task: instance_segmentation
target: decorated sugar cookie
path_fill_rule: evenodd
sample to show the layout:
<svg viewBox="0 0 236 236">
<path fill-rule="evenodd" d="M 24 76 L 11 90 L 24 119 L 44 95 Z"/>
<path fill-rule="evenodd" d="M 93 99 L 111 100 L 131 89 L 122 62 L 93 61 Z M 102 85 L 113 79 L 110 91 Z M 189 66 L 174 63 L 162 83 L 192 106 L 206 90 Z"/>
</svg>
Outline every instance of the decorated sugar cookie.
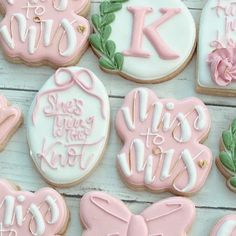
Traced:
<svg viewBox="0 0 236 236">
<path fill-rule="evenodd" d="M 236 14 L 236 6 L 234 0 L 208 0 L 203 10 L 200 23 L 200 27 L 198 47 L 198 62 L 197 89 L 199 92 L 208 93 L 215 95 L 236 96 L 236 48 L 235 50 L 236 42 L 236 34 L 235 30 Z"/>
<path fill-rule="evenodd" d="M 6 181 L 1 179 L 0 182 L 0 235 L 5 236 L 55 236 L 64 235 L 66 230 L 69 218 L 69 213 L 66 206 L 64 199 L 54 190 L 50 188 L 45 188 L 41 189 L 35 193 L 20 191 L 14 186 Z"/>
<path fill-rule="evenodd" d="M 81 15 L 86 15 L 89 7 L 89 0 L 15 0 L 0 0 L 0 10 L 4 13 L 4 17 L 0 24 L 0 43 L 7 58 L 14 62 L 24 62 L 29 65 L 43 65 L 41 64 L 51 65 L 57 67 L 75 64 L 83 53 L 88 45 L 88 39 L 90 32 L 90 26 L 88 20 Z"/>
<path fill-rule="evenodd" d="M 54 75 L 48 80 L 36 96 L 31 107 L 28 118 L 28 139 L 30 148 L 31 156 L 37 168 L 42 175 L 48 182 L 57 186 L 68 186 L 82 181 L 97 165 L 103 154 L 107 142 L 109 129 L 110 112 L 108 96 L 105 88 L 99 79 L 90 71 L 84 68 L 76 67 L 58 69 Z"/>
<path fill-rule="evenodd" d="M 217 223 L 214 227 L 210 235 L 211 236 L 232 236 L 236 235 L 236 215 L 229 215 L 227 216 L 226 216 Z"/>
<path fill-rule="evenodd" d="M 230 126 L 228 130 L 227 130 L 222 133 L 221 144 L 221 151 L 219 156 L 220 157 L 216 159 L 216 163 L 218 167 L 221 172 L 227 179 L 227 185 L 231 190 L 236 192 L 236 151 L 235 153 L 236 147 L 236 119 L 235 119 Z"/>
<path fill-rule="evenodd" d="M 207 108 L 198 98 L 191 98 L 180 101 L 172 99 L 159 99 L 154 92 L 145 88 L 139 88 L 130 92 L 126 97 L 124 103 L 117 113 L 116 122 L 116 127 L 118 134 L 123 141 L 124 145 L 117 157 L 117 167 L 122 177 L 127 184 L 135 188 L 139 189 L 144 187 L 150 190 L 159 192 L 164 191 L 170 191 L 176 194 L 183 195 L 189 195 L 198 191 L 203 185 L 209 173 L 212 163 L 212 155 L 210 150 L 205 146 L 201 144 L 207 136 L 209 132 L 211 124 L 210 116 Z"/>
<path fill-rule="evenodd" d="M 80 217 L 84 227 L 84 231 L 82 236 L 106 235 L 113 236 L 138 236 L 136 235 L 145 236 L 149 235 L 158 236 L 184 236 L 190 228 L 195 218 L 195 208 L 192 202 L 187 199 L 179 197 L 174 197 L 160 201 L 147 208 L 139 215 L 135 215 L 131 213 L 124 203 L 102 192 L 92 192 L 85 195 L 82 199 L 80 205 Z"/>
<path fill-rule="evenodd" d="M 90 38 L 90 42 L 94 50 L 99 57 L 99 64 L 102 69 L 106 71 L 119 74 L 128 79 L 143 83 L 161 82 L 172 78 L 184 69 L 190 59 L 195 49 L 196 31 L 194 20 L 186 6 L 179 0 L 171 0 L 159 1 L 147 0 L 143 1 L 137 0 L 110 0 L 104 1 L 100 4 L 100 11 L 92 16 L 92 20 L 95 32 Z"/>
<path fill-rule="evenodd" d="M 13 134 L 14 134 L 21 124 L 23 120 L 23 118 L 21 110 L 17 107 L 10 105 L 6 98 L 2 95 L 0 95 L 0 151 L 3 150 L 9 140 Z"/>
</svg>

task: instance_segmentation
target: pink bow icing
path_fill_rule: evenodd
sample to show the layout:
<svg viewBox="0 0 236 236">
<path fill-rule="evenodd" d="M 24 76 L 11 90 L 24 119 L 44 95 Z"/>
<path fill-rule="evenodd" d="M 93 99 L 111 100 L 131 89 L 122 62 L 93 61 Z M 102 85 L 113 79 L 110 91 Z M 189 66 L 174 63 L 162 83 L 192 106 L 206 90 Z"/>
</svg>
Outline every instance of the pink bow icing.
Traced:
<svg viewBox="0 0 236 236">
<path fill-rule="evenodd" d="M 203 185 L 209 173 L 212 163 L 212 155 L 210 150 L 205 146 L 199 143 L 207 136 L 211 123 L 210 116 L 207 108 L 198 98 L 191 98 L 180 101 L 172 99 L 159 99 L 153 91 L 145 88 L 139 88 L 131 91 L 126 97 L 124 103 L 117 113 L 116 120 L 116 129 L 124 144 L 121 151 L 117 156 L 117 166 L 123 180 L 131 186 L 136 188 L 141 188 L 145 187 L 153 191 L 170 191 L 180 195 L 192 194 L 198 191 Z"/>
<path fill-rule="evenodd" d="M 125 205 L 121 201 L 114 198 L 105 193 L 99 192 L 92 192 L 86 194 L 82 199 L 80 205 L 80 217 L 85 229 L 81 236 L 107 235 L 105 236 L 150 236 L 148 235 L 156 236 L 182 236 L 186 234 L 195 218 L 195 208 L 192 202 L 187 199 L 179 197 L 175 197 L 164 200 L 154 204 L 146 209 L 139 215 L 133 215 Z"/>
<path fill-rule="evenodd" d="M 3 9 L 5 15 L 0 24 L 0 43 L 8 57 L 13 58 L 18 58 L 28 63 L 38 64 L 43 62 L 47 62 L 58 67 L 71 65 L 76 63 L 84 51 L 84 50 L 88 44 L 88 39 L 90 32 L 90 26 L 88 20 L 79 14 L 83 14 L 88 10 L 89 0 L 20 0 L 0 0 L 1 9 Z"/>
<path fill-rule="evenodd" d="M 54 190 L 50 188 L 44 188 L 35 193 L 20 191 L 15 190 L 6 180 L 0 179 L 0 235 L 9 236 L 15 236 L 19 235 L 30 236 L 58 236 L 64 233 L 65 229 L 68 219 L 68 214 L 66 206 L 64 201 L 62 197 Z"/>
<path fill-rule="evenodd" d="M 16 125 L 20 122 L 22 114 L 19 108 L 8 105 L 7 99 L 4 96 L 0 95 L 0 145 L 3 145 L 6 140 L 16 127 Z"/>
<path fill-rule="evenodd" d="M 230 84 L 232 83 L 230 82 L 236 82 L 236 49 L 234 48 L 222 48 L 214 50 L 212 53 L 209 54 L 208 58 L 208 62 L 210 67 L 211 75 L 213 81 L 220 86 L 226 86 Z"/>
<path fill-rule="evenodd" d="M 97 94 L 93 93 L 94 85 L 94 75 L 88 70 L 84 68 L 81 70 L 75 73 L 73 73 L 70 69 L 66 68 L 59 68 L 56 72 L 54 76 L 54 83 L 57 87 L 57 88 L 45 91 L 46 92 L 40 93 L 36 96 L 36 103 L 33 114 L 32 118 L 33 120 L 34 125 L 35 124 L 37 109 L 38 111 L 39 102 L 40 98 L 48 94 L 60 91 L 64 91 L 69 89 L 70 88 L 75 85 L 79 87 L 87 93 L 92 96 L 96 98 L 100 102 L 101 106 L 102 117 L 105 119 L 105 115 L 104 104 L 103 100 Z M 63 73 L 68 76 L 63 79 L 65 80 L 60 81 L 60 78 L 59 73 Z M 87 80 L 82 80 L 81 76 L 79 76 L 83 73 L 87 74 L 86 79 Z"/>
</svg>

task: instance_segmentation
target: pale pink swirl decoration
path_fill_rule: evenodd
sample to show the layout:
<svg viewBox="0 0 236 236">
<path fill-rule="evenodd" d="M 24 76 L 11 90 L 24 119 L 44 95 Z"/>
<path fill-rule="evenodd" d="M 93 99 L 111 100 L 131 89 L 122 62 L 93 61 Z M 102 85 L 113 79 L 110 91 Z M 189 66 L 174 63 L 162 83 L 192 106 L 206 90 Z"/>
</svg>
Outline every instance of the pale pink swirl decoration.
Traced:
<svg viewBox="0 0 236 236">
<path fill-rule="evenodd" d="M 190 228 L 195 218 L 195 208 L 192 202 L 187 199 L 179 197 L 173 197 L 156 203 L 147 208 L 138 215 L 132 214 L 126 206 L 121 201 L 101 192 L 93 192 L 85 194 L 80 204 L 80 217 L 85 229 L 81 236 L 157 236 L 184 236 Z"/>
<path fill-rule="evenodd" d="M 212 53 L 209 54 L 208 58 L 208 62 L 210 67 L 212 80 L 217 84 L 220 86 L 226 86 L 232 83 L 232 82 L 236 82 L 236 48 L 222 48 L 214 50 Z"/>
</svg>

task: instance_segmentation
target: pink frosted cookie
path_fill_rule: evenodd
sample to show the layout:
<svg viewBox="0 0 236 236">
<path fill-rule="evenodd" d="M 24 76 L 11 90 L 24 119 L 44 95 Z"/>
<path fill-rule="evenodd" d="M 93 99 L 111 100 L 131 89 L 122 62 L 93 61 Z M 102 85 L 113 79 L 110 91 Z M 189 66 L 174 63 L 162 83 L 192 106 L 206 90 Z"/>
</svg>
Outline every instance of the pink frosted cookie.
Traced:
<svg viewBox="0 0 236 236">
<path fill-rule="evenodd" d="M 90 26 L 88 20 L 81 16 L 87 14 L 90 4 L 89 0 L 15 0 L 0 0 L 0 10 L 4 13 L 4 17 L 0 24 L 0 43 L 7 57 L 14 62 L 23 62 L 29 65 L 38 65 L 47 64 L 57 67 L 76 64 L 88 45 L 88 39 L 90 32 Z"/>
<path fill-rule="evenodd" d="M 154 204 L 146 209 L 139 215 L 135 215 L 131 213 L 124 203 L 102 192 L 92 192 L 87 194 L 82 198 L 80 206 L 80 218 L 85 229 L 82 236 L 109 236 L 145 236 L 149 235 L 156 236 L 184 236 L 190 228 L 195 218 L 195 208 L 192 202 L 187 199 L 179 197 L 175 197 L 164 200 Z"/>
<path fill-rule="evenodd" d="M 9 140 L 13 134 L 14 134 L 21 124 L 23 120 L 23 117 L 21 111 L 18 107 L 14 107 L 9 104 L 6 98 L 2 95 L 0 95 L 0 151 L 3 150 Z"/>
<path fill-rule="evenodd" d="M 185 4 L 180 0 L 147 0 L 143 1 L 139 0 L 107 0 L 101 2 L 99 12 L 92 15 L 92 21 L 95 33 L 90 36 L 90 42 L 95 52 L 99 57 L 99 64 L 102 69 L 108 72 L 116 73 L 126 78 L 137 82 L 150 83 L 159 83 L 175 77 L 179 73 L 185 68 L 194 53 L 196 42 L 196 29 L 194 19 Z"/>
<path fill-rule="evenodd" d="M 109 134 L 110 120 L 110 110 L 109 99 L 105 88 L 101 81 L 91 71 L 84 68 L 77 67 L 59 68 L 54 75 L 47 81 L 36 96 L 31 107 L 28 118 L 28 140 L 30 148 L 30 154 L 37 168 L 42 175 L 48 182 L 57 186 L 69 186 L 80 182 L 93 171 L 103 156 Z"/>
<path fill-rule="evenodd" d="M 116 127 L 118 134 L 124 143 L 124 145 L 117 157 L 117 164 L 119 171 L 125 182 L 135 188 L 147 188 L 153 191 L 170 191 L 176 194 L 185 195 L 189 195 L 198 191 L 203 185 L 209 173 L 212 163 L 212 155 L 210 150 L 205 146 L 200 144 L 207 136 L 209 132 L 211 124 L 210 116 L 207 108 L 198 98 L 191 98 L 180 101 L 172 99 L 159 99 L 153 91 L 145 88 L 139 88 L 130 92 L 126 97 L 123 105 L 117 114 L 116 121 Z"/>
<path fill-rule="evenodd" d="M 236 215 L 229 215 L 227 216 L 226 216 L 217 223 L 214 227 L 210 235 L 211 236 L 235 236 L 236 234 Z"/>
<path fill-rule="evenodd" d="M 56 236 L 63 235 L 66 230 L 69 218 L 69 213 L 67 207 L 63 198 L 54 190 L 50 188 L 44 188 L 34 193 L 22 191 L 19 191 L 17 187 L 13 185 L 2 179 L 0 179 L 0 235 L 7 236 L 52 236 Z"/>
</svg>

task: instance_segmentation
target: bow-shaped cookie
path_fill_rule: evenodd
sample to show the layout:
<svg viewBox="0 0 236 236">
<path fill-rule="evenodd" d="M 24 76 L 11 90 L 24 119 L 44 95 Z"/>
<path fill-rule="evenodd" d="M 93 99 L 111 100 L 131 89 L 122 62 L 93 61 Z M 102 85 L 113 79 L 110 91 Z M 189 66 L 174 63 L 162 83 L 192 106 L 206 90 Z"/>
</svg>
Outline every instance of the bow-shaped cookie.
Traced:
<svg viewBox="0 0 236 236">
<path fill-rule="evenodd" d="M 192 202 L 187 199 L 179 197 L 175 197 L 164 200 L 154 204 L 146 209 L 139 215 L 132 214 L 129 210 L 121 201 L 101 192 L 92 192 L 87 194 L 82 198 L 80 206 L 80 216 L 85 229 L 82 236 L 157 236 L 185 236 L 193 221 L 195 216 L 195 208 Z"/>
</svg>

